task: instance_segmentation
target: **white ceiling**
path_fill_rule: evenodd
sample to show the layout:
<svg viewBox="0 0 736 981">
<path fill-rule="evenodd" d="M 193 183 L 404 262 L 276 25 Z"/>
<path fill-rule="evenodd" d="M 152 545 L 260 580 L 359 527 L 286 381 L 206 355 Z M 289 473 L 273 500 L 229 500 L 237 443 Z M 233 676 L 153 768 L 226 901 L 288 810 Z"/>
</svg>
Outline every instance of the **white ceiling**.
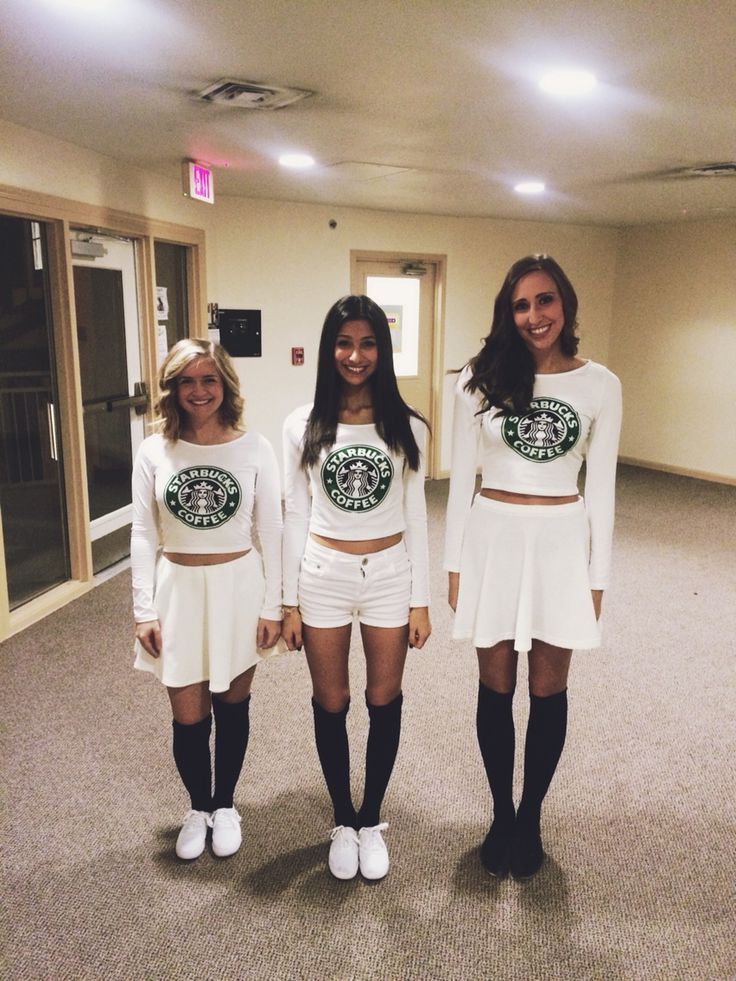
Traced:
<svg viewBox="0 0 736 981">
<path fill-rule="evenodd" d="M 683 220 L 736 215 L 736 176 L 702 178 L 661 176 L 672 169 L 736 160 L 736 0 L 298 0 L 2 0 L 0 7 L 0 117 L 147 169 L 178 178 L 182 158 L 191 157 L 215 165 L 215 193 L 437 214 L 612 224 Z M 198 102 L 192 95 L 223 77 L 314 90 L 313 97 L 280 110 L 250 110 Z M 598 75 L 596 93 L 579 101 L 561 101 L 538 90 L 540 74 L 557 66 L 583 67 Z M 284 151 L 307 151 L 318 163 L 309 172 L 286 172 L 275 160 Z M 545 181 L 548 191 L 540 198 L 521 197 L 511 189 L 517 181 L 531 178 Z"/>
</svg>

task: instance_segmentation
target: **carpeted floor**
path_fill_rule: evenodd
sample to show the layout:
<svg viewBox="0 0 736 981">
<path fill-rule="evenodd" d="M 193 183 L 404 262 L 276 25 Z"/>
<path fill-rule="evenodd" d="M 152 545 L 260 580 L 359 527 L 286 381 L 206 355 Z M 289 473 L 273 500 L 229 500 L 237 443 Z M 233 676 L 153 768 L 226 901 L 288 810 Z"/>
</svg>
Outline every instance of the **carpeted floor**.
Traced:
<svg viewBox="0 0 736 981">
<path fill-rule="evenodd" d="M 325 866 L 331 814 L 313 746 L 308 673 L 301 655 L 280 655 L 258 669 L 252 705 L 252 738 L 236 801 L 243 814 L 245 845 L 233 859 L 217 860 L 209 852 L 187 865 L 172 855 L 176 832 L 187 806 L 170 757 L 170 720 L 165 694 L 150 677 L 132 672 L 129 573 L 125 570 L 78 601 L 3 644 L 1 659 L 4 776 L 3 891 L 4 978 L 13 979 L 329 979 L 333 981 L 466 979 L 680 981 L 725 981 L 736 977 L 734 945 L 734 617 L 736 590 L 736 488 L 621 467 L 613 585 L 604 603 L 605 645 L 599 652 L 576 652 L 570 680 L 570 723 L 566 750 L 545 807 L 544 829 L 549 858 L 538 877 L 527 883 L 497 882 L 482 872 L 477 853 L 490 810 L 473 728 L 477 677 L 473 650 L 450 642 L 441 551 L 446 481 L 428 485 L 432 533 L 434 634 L 424 652 L 411 652 L 406 670 L 403 742 L 384 810 L 393 869 L 382 883 L 336 882 Z M 366 729 L 361 655 L 352 651 L 353 705 L 349 716 L 357 791 Z M 522 671 L 515 704 L 520 744 L 526 719 L 525 677 Z"/>
</svg>

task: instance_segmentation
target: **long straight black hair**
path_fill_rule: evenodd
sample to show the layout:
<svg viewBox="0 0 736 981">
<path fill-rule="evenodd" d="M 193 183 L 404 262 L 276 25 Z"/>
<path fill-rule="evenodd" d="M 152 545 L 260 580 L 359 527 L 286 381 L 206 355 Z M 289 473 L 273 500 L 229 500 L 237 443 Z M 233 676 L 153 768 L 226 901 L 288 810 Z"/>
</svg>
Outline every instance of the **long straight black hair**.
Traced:
<svg viewBox="0 0 736 981">
<path fill-rule="evenodd" d="M 520 259 L 512 265 L 495 300 L 491 329 L 479 353 L 470 360 L 471 376 L 465 387 L 470 393 L 479 389 L 483 396 L 481 412 L 495 406 L 505 413 L 520 413 L 527 410 L 532 398 L 536 368 L 533 357 L 521 338 L 514 322 L 511 299 L 515 288 L 520 279 L 531 272 L 540 271 L 550 276 L 556 284 L 563 306 L 564 324 L 560 337 L 560 348 L 565 355 L 576 356 L 579 340 L 576 335 L 578 300 L 572 284 L 558 263 L 550 256 L 543 254 L 533 254 Z"/>
<path fill-rule="evenodd" d="M 301 465 L 306 468 L 317 463 L 322 449 L 331 447 L 335 442 L 342 391 L 342 383 L 335 366 L 335 350 L 337 334 L 347 321 L 366 320 L 374 332 L 377 348 L 376 369 L 368 380 L 371 390 L 375 427 L 380 437 L 393 452 L 403 454 L 407 465 L 415 471 L 419 468 L 420 452 L 410 424 L 411 416 L 426 422 L 421 414 L 406 404 L 399 391 L 394 369 L 392 340 L 386 315 L 377 303 L 365 295 L 347 295 L 338 300 L 328 311 L 323 326 L 320 340 L 314 401 L 305 430 Z"/>
</svg>

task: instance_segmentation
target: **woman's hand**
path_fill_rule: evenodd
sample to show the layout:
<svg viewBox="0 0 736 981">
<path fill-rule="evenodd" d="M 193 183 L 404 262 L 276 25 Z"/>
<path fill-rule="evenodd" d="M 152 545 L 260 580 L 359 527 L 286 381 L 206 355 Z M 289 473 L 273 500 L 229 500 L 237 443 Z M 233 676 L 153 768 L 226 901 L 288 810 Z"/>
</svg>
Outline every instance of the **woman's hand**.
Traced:
<svg viewBox="0 0 736 981">
<path fill-rule="evenodd" d="M 409 634 L 408 639 L 410 648 L 414 648 L 421 649 L 424 645 L 431 633 L 431 625 L 428 611 L 428 607 L 416 607 L 409 610 Z"/>
<path fill-rule="evenodd" d="M 158 658 L 161 652 L 162 646 L 160 623 L 158 619 L 150 621 L 135 623 L 135 637 L 147 653 L 154 658 Z"/>
<path fill-rule="evenodd" d="M 597 620 L 600 619 L 602 604 L 603 590 L 591 590 L 591 594 L 594 607 L 595 614 Z"/>
<path fill-rule="evenodd" d="M 459 572 L 448 572 L 448 602 L 452 610 L 456 612 L 459 588 L 459 580 L 460 576 Z"/>
<path fill-rule="evenodd" d="M 267 649 L 273 647 L 276 643 L 281 635 L 282 621 L 269 619 L 259 618 L 257 626 L 256 641 L 258 647 L 262 649 Z"/>
<path fill-rule="evenodd" d="M 297 650 L 301 651 L 302 647 L 302 623 L 300 613 L 298 607 L 285 607 L 282 629 L 282 635 L 287 647 L 290 651 Z"/>
</svg>

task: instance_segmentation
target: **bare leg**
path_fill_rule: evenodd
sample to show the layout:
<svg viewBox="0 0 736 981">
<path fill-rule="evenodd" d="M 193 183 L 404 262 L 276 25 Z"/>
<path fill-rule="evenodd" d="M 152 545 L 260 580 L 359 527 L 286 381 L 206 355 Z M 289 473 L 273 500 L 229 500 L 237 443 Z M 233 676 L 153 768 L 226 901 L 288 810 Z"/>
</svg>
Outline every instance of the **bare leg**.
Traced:
<svg viewBox="0 0 736 981">
<path fill-rule="evenodd" d="M 211 708 L 211 698 L 207 682 L 200 682 L 186 686 L 175 688 L 167 688 L 174 720 L 184 725 L 190 725 L 200 721 L 210 714 Z"/>
<path fill-rule="evenodd" d="M 327 711 L 334 712 L 342 710 L 350 700 L 348 657 L 352 625 L 334 628 L 316 628 L 303 624 L 304 646 L 313 686 L 313 696 L 316 702 Z"/>
</svg>

